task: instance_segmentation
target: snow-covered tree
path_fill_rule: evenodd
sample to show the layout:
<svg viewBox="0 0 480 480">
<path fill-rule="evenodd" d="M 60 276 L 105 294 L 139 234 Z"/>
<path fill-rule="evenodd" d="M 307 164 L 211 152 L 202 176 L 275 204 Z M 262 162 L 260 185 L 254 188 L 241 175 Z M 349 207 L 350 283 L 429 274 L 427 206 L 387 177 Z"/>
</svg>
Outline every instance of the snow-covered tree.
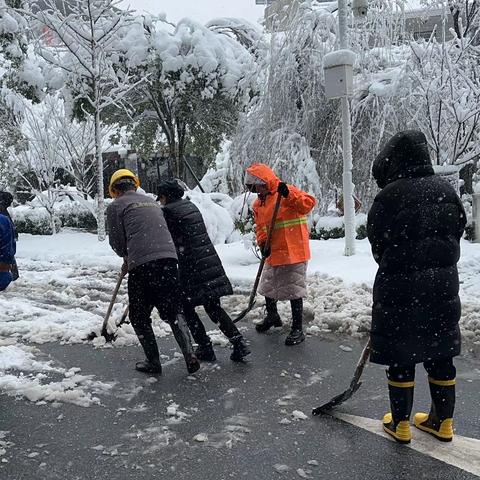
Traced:
<svg viewBox="0 0 480 480">
<path fill-rule="evenodd" d="M 34 56 L 31 51 L 29 52 L 27 39 L 28 25 L 24 18 L 14 9 L 22 5 L 22 0 L 0 0 L 0 162 L 4 161 L 7 151 L 11 146 L 18 145 L 21 141 L 20 125 L 21 121 L 20 112 L 23 97 L 36 101 L 41 95 L 41 90 L 44 86 L 42 77 Z"/>
<path fill-rule="evenodd" d="M 473 38 L 477 36 L 480 26 L 480 0 L 421 0 L 420 2 L 427 10 L 431 8 L 442 9 L 450 14 L 452 18 L 455 33 L 458 38 L 463 38 L 468 37 Z M 480 43 L 480 39 L 477 37 L 474 41 L 478 44 Z"/>
<path fill-rule="evenodd" d="M 82 121 L 70 118 L 65 110 L 64 102 L 59 97 L 58 102 L 58 109 L 54 114 L 52 119 L 55 123 L 59 141 L 66 159 L 66 164 L 65 168 L 72 178 L 78 191 L 83 194 L 85 198 L 93 196 L 95 187 L 96 179 L 95 171 L 96 167 L 95 150 L 95 128 L 93 119 L 89 117 Z"/>
<path fill-rule="evenodd" d="M 41 9 L 35 8 L 25 13 L 32 21 L 32 26 L 43 32 L 37 42 L 36 49 L 39 54 L 53 69 L 46 75 L 51 87 L 63 88 L 63 95 L 68 100 L 73 116 L 83 119 L 89 116 L 93 118 L 95 133 L 95 147 L 98 213 L 98 234 L 100 241 L 105 238 L 103 157 L 102 152 L 102 120 L 108 109 L 121 106 L 126 95 L 132 87 L 128 70 L 117 68 L 121 53 L 119 46 L 122 39 L 127 35 L 134 20 L 130 13 L 117 7 L 119 1 L 111 0 L 64 0 L 60 2 L 53 0 L 43 0 Z"/>
<path fill-rule="evenodd" d="M 412 44 L 411 62 L 407 62 L 402 90 L 403 94 L 402 104 L 410 120 L 409 125 L 419 128 L 426 134 L 433 156 L 434 163 L 439 165 L 448 164 L 463 165 L 479 158 L 480 154 L 480 105 L 478 100 L 480 96 L 480 51 L 462 38 L 457 38 L 447 43 L 439 43 L 434 39 L 424 45 Z"/>
<path fill-rule="evenodd" d="M 11 148 L 9 159 L 11 169 L 17 175 L 19 183 L 24 185 L 29 192 L 34 195 L 50 215 L 52 232 L 56 233 L 54 207 L 57 200 L 59 191 L 59 179 L 61 171 L 67 168 L 68 162 L 60 137 L 60 133 L 56 119 L 58 114 L 58 98 L 47 96 L 44 101 L 35 105 L 31 101 L 25 100 L 22 115 L 22 122 L 21 131 L 24 144 L 22 149 Z"/>
<path fill-rule="evenodd" d="M 181 178 L 184 171 L 182 160 L 186 153 L 194 153 L 203 155 L 217 152 L 223 139 L 235 127 L 239 107 L 250 87 L 244 72 L 250 71 L 253 58 L 251 51 L 231 35 L 215 29 L 210 29 L 186 18 L 175 25 L 158 18 L 145 18 L 143 25 L 136 24 L 123 41 L 127 69 L 137 68 L 138 79 L 145 78 L 144 82 L 138 84 L 130 98 L 131 114 L 134 129 L 133 136 L 149 134 L 150 144 L 153 137 L 166 146 L 170 160 L 173 174 Z"/>
<path fill-rule="evenodd" d="M 352 15 L 349 20 L 350 45 L 358 56 L 354 67 L 355 91 L 351 100 L 353 156 L 353 173 L 356 193 L 367 209 L 378 188 L 371 177 L 372 162 L 385 141 L 399 130 L 416 127 L 428 136 L 435 162 L 461 164 L 475 161 L 478 156 L 478 89 L 479 67 L 477 37 L 473 28 L 476 2 L 455 2 L 470 13 L 469 33 L 444 44 L 409 38 L 405 23 L 405 3 L 393 0 L 370 0 L 367 21 L 358 25 Z M 271 165 L 286 179 L 310 189 L 319 200 L 319 211 L 326 212 L 340 194 L 342 166 L 341 129 L 337 101 L 327 101 L 324 94 L 323 56 L 336 48 L 336 19 L 333 5 L 305 0 L 293 12 L 285 32 L 272 33 L 269 52 L 260 56 L 255 74 L 258 93 L 241 119 L 230 148 L 229 179 L 236 192 L 241 191 L 244 168 L 254 161 L 262 161 Z M 450 8 L 445 8 L 446 15 L 452 15 Z"/>
<path fill-rule="evenodd" d="M 330 6 L 323 7 L 310 1 L 301 3 L 298 9 L 291 19 L 285 32 L 271 34 L 270 48 L 261 51 L 256 70 L 251 73 L 256 80 L 257 94 L 250 103 L 249 109 L 241 116 L 239 127 L 233 139 L 231 149 L 231 164 L 229 176 L 237 194 L 243 190 L 244 169 L 253 162 L 268 163 L 286 181 L 296 184 L 313 192 L 321 199 L 325 199 L 329 185 L 321 180 L 319 174 L 324 172 L 337 160 L 323 156 L 322 150 L 327 142 L 335 141 L 336 129 L 331 130 L 324 120 L 337 114 L 337 105 L 325 102 L 322 58 L 335 47 L 335 17 Z"/>
</svg>

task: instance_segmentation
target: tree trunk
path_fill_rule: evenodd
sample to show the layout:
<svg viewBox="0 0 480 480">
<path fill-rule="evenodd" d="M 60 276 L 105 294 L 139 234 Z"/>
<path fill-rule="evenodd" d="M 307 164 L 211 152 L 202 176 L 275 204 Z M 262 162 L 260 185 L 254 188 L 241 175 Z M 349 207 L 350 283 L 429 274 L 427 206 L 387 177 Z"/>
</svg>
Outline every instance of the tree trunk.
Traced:
<svg viewBox="0 0 480 480">
<path fill-rule="evenodd" d="M 452 7 L 450 8 L 453 19 L 454 27 L 454 29 L 458 37 L 458 38 L 462 38 L 463 34 L 463 33 L 460 28 L 460 20 L 459 22 L 460 16 L 460 12 L 458 8 L 456 7 Z"/>
<path fill-rule="evenodd" d="M 101 134 L 100 113 L 98 106 L 98 87 L 95 79 L 94 82 L 94 90 L 95 112 L 95 149 L 97 164 L 97 217 L 98 239 L 100 241 L 104 241 L 106 237 L 105 216 L 104 187 L 104 180 L 103 161 L 101 140 L 102 136 Z"/>
</svg>

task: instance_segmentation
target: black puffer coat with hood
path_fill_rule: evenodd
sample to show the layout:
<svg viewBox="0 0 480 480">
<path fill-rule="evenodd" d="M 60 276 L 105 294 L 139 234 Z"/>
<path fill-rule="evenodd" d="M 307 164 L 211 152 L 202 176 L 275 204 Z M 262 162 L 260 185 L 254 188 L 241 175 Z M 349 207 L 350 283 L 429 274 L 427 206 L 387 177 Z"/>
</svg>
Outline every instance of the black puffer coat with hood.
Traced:
<svg viewBox="0 0 480 480">
<path fill-rule="evenodd" d="M 208 234 L 201 212 L 190 200 L 182 198 L 184 191 L 175 181 L 162 182 L 159 188 L 159 195 L 164 195 L 168 200 L 167 204 L 163 206 L 163 212 L 177 251 L 179 266 L 179 273 L 181 285 L 187 302 L 194 306 L 203 305 L 224 296 L 233 294 L 233 289 L 223 267 L 222 263 Z"/>
<path fill-rule="evenodd" d="M 458 323 L 461 311 L 457 265 L 460 255 L 460 242 L 466 223 L 466 217 L 462 204 L 454 189 L 443 179 L 434 175 L 425 136 L 419 131 L 405 131 L 393 136 L 375 160 L 373 167 L 373 175 L 381 189 L 368 215 L 368 235 L 372 248 L 373 255 L 379 266 L 374 285 L 371 337 L 372 345 L 371 362 L 389 365 L 408 365 L 455 356 L 460 353 L 461 341 Z"/>
</svg>

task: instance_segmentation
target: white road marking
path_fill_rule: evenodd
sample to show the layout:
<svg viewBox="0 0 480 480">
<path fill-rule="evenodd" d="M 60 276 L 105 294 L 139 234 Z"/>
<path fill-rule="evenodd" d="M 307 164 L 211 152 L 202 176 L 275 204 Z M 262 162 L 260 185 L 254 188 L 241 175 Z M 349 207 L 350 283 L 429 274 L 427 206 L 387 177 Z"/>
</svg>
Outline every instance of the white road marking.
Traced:
<svg viewBox="0 0 480 480">
<path fill-rule="evenodd" d="M 480 440 L 456 435 L 451 443 L 443 443 L 437 440 L 430 435 L 417 429 L 412 426 L 413 440 L 407 447 L 473 474 L 480 477 Z M 390 436 L 383 432 L 380 420 L 340 413 L 336 413 L 334 417 L 388 439 L 394 441 Z"/>
</svg>

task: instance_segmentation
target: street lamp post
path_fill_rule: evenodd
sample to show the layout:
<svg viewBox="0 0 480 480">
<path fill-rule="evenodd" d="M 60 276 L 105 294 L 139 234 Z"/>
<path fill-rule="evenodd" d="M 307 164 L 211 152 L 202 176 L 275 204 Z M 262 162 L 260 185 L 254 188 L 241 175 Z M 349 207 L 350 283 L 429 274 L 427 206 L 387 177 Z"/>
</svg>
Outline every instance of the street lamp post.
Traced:
<svg viewBox="0 0 480 480">
<path fill-rule="evenodd" d="M 342 121 L 343 170 L 343 191 L 344 213 L 345 239 L 345 256 L 350 256 L 355 254 L 355 239 L 356 235 L 355 214 L 355 210 L 353 194 L 352 169 L 353 165 L 352 153 L 351 130 L 351 115 L 349 101 L 348 95 L 346 95 L 341 97 Z M 347 31 L 347 5 L 346 0 L 338 0 L 339 49 L 345 50 L 348 48 Z"/>
<path fill-rule="evenodd" d="M 349 98 L 353 92 L 353 66 L 356 54 L 348 49 L 347 26 L 347 0 L 338 0 L 338 29 L 339 49 L 326 55 L 324 59 L 325 87 L 325 95 L 327 99 L 341 98 L 342 124 L 343 176 L 343 206 L 345 233 L 345 256 L 355 255 L 355 239 L 356 235 L 355 214 L 355 202 L 353 194 L 352 169 L 353 165 L 352 156 L 351 127 Z M 352 7 L 354 16 L 361 19 L 366 17 L 368 5 L 368 0 L 352 0 Z"/>
</svg>

